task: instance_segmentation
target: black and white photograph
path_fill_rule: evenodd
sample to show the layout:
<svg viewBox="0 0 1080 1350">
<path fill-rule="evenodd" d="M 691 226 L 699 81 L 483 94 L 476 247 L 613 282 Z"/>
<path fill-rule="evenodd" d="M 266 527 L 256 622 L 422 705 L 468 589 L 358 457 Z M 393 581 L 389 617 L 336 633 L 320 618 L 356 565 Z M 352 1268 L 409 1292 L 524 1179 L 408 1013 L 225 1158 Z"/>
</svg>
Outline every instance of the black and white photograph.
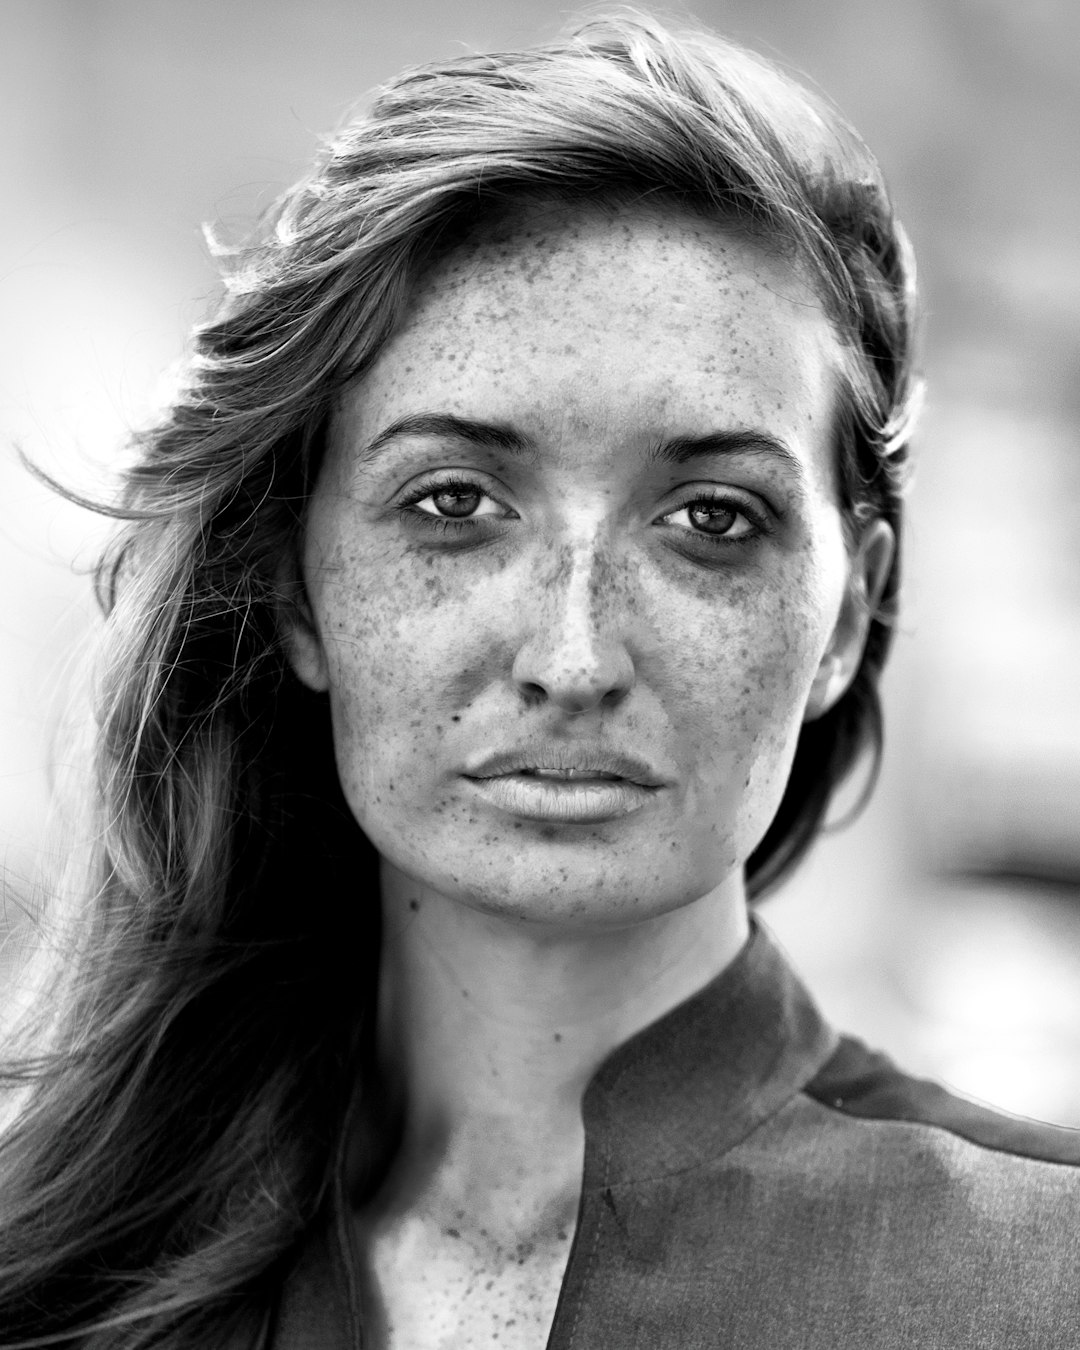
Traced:
<svg viewBox="0 0 1080 1350">
<path fill-rule="evenodd" d="M 0 0 L 0 1064 L 0 1350 L 1076 1350 L 1080 1333 L 1080 12 L 1069 0 L 700 0 L 697 6 L 498 0 Z"/>
</svg>

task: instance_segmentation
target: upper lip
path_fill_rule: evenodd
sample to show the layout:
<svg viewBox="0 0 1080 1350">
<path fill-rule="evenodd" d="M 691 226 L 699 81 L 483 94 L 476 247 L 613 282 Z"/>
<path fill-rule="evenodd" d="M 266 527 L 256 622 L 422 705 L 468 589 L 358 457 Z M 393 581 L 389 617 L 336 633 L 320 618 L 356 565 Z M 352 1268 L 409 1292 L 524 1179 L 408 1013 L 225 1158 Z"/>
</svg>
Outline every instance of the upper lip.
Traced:
<svg viewBox="0 0 1080 1350">
<path fill-rule="evenodd" d="M 606 746 L 578 742 L 542 742 L 489 754 L 468 763 L 464 771 L 465 776 L 478 779 L 491 778 L 514 773 L 551 769 L 621 778 L 646 787 L 662 787 L 668 780 L 646 761 Z"/>
</svg>

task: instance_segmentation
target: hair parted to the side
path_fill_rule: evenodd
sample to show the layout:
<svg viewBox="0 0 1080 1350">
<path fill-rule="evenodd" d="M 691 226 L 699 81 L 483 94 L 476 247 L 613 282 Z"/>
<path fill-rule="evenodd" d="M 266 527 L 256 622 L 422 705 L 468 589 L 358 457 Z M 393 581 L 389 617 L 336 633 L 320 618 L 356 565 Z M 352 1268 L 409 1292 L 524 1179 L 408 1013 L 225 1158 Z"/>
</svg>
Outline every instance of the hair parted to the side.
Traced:
<svg viewBox="0 0 1080 1350">
<path fill-rule="evenodd" d="M 96 689 L 92 875 L 84 885 L 74 950 L 47 997 L 47 1035 L 5 1078 L 27 1098 L 0 1144 L 0 1344 L 185 1347 L 258 1344 L 280 1275 L 325 1201 L 339 1167 L 348 1111 L 374 1081 L 372 1031 L 379 939 L 377 859 L 348 812 L 335 776 L 326 703 L 291 676 L 279 640 L 279 615 L 292 601 L 282 563 L 296 546 L 331 404 L 343 385 L 372 363 L 397 323 L 419 269 L 473 220 L 536 196 L 570 202 L 650 200 L 688 208 L 784 251 L 814 281 L 848 355 L 836 413 L 836 472 L 850 540 L 874 517 L 898 527 L 913 398 L 911 264 L 877 167 L 857 136 L 824 104 L 761 60 L 711 35 L 675 36 L 645 17 L 595 18 L 562 41 L 523 52 L 468 57 L 402 74 L 330 142 L 314 173 L 288 194 L 256 240 L 232 256 L 222 311 L 196 332 L 182 391 L 159 424 L 142 435 L 115 514 L 124 522 L 97 578 L 106 619 Z M 881 749 L 880 676 L 900 574 L 894 561 L 855 682 L 830 712 L 804 727 L 781 810 L 747 865 L 751 894 L 787 875 L 818 832 L 832 793 L 864 752 Z"/>
</svg>

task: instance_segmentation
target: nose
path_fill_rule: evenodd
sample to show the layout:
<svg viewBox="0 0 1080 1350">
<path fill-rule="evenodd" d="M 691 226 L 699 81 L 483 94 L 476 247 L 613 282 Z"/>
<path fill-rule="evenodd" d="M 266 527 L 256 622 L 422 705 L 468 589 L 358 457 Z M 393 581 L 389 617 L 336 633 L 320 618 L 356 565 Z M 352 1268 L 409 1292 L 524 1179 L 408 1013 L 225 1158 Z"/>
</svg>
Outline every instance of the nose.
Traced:
<svg viewBox="0 0 1080 1350">
<path fill-rule="evenodd" d="M 618 704 L 633 687 L 636 669 L 626 640 L 631 608 L 629 575 L 612 557 L 601 541 L 589 540 L 561 546 L 550 567 L 534 570 L 527 595 L 521 597 L 524 636 L 515 656 L 511 678 L 528 701 L 546 700 L 572 715 Z"/>
</svg>

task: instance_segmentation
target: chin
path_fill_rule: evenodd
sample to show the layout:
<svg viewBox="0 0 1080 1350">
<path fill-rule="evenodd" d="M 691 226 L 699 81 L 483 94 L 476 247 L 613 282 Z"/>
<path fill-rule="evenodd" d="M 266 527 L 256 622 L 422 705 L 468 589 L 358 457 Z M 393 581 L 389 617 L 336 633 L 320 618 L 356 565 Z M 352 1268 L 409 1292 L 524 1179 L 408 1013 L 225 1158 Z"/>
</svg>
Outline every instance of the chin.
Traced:
<svg viewBox="0 0 1080 1350">
<path fill-rule="evenodd" d="M 391 849 L 382 855 L 418 888 L 492 917 L 528 924 L 600 930 L 625 926 L 661 916 L 691 904 L 742 873 L 735 852 L 713 837 L 707 853 L 694 853 L 678 840 L 653 841 L 630 848 L 625 837 L 617 843 L 599 837 L 595 826 L 590 839 L 567 840 L 566 831 L 545 827 L 546 838 L 516 838 L 510 843 L 488 839 L 456 859 L 424 850 L 411 854 Z"/>
</svg>

